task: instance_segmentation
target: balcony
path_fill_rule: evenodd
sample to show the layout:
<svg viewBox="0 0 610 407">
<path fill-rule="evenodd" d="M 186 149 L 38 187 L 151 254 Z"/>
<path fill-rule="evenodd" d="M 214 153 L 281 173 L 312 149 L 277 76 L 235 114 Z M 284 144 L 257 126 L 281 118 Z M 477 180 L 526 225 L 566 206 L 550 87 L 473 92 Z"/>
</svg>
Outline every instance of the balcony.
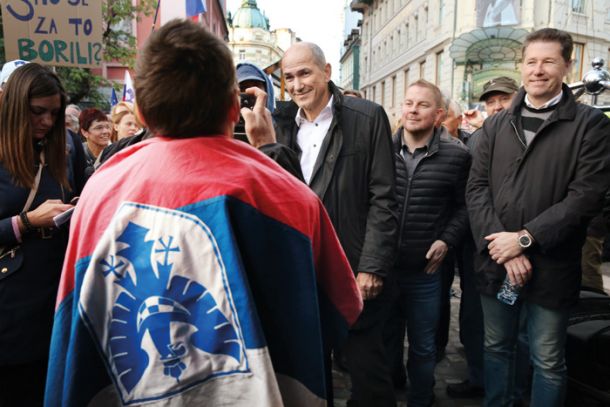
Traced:
<svg viewBox="0 0 610 407">
<path fill-rule="evenodd" d="M 352 11 L 361 12 L 363 13 L 367 8 L 373 4 L 374 0 L 352 0 L 350 7 Z"/>
</svg>

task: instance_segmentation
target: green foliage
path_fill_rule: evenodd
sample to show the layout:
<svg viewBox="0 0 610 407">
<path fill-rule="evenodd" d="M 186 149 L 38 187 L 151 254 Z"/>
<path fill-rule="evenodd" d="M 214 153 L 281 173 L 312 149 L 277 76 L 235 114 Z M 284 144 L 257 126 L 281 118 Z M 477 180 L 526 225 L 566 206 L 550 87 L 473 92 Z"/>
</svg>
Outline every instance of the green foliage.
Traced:
<svg viewBox="0 0 610 407">
<path fill-rule="evenodd" d="M 108 82 L 99 76 L 92 74 L 90 69 L 80 68 L 58 67 L 56 71 L 61 80 L 68 95 L 71 103 L 80 103 L 99 108 L 105 110 L 109 110 L 109 101 L 100 93 L 98 89 L 103 86 L 108 86 Z"/>
<path fill-rule="evenodd" d="M 140 21 L 142 15 L 148 16 L 154 13 L 159 0 L 140 0 L 135 7 L 130 0 L 109 0 L 103 3 L 103 14 L 105 17 L 105 29 L 103 35 L 103 40 L 105 49 L 104 60 L 109 61 L 116 60 L 132 68 L 135 62 L 136 48 L 136 40 L 130 31 L 132 20 Z"/>
</svg>

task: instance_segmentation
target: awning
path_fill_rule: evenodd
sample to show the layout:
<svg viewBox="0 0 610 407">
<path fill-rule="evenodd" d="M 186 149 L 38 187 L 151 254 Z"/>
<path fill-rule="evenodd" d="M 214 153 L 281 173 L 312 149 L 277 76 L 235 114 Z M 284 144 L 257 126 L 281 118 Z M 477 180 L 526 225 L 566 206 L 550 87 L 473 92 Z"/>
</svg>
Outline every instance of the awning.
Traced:
<svg viewBox="0 0 610 407">
<path fill-rule="evenodd" d="M 450 49 L 450 55 L 457 64 L 476 63 L 495 61 L 518 61 L 521 57 L 521 51 L 522 43 L 529 32 L 524 29 L 509 27 L 488 27 L 486 28 L 479 28 L 463 34 L 454 40 Z"/>
</svg>

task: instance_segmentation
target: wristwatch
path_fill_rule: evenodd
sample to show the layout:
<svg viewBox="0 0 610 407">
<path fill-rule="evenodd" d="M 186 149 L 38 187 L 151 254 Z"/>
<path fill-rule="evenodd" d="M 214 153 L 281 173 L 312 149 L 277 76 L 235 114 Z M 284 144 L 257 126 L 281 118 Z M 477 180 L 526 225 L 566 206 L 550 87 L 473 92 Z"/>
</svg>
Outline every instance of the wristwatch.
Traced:
<svg viewBox="0 0 610 407">
<path fill-rule="evenodd" d="M 532 244 L 532 240 L 527 232 L 523 231 L 518 237 L 518 242 L 521 248 L 525 249 L 529 248 Z"/>
</svg>

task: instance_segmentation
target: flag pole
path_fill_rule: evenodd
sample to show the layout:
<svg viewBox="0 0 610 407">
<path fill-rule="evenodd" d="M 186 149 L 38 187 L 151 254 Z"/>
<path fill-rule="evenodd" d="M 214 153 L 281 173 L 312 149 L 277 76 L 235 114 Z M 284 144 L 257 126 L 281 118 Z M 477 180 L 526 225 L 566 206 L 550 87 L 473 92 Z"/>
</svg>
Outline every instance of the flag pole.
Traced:
<svg viewBox="0 0 610 407">
<path fill-rule="evenodd" d="M 156 8 L 153 22 L 151 32 L 154 32 L 157 21 L 159 9 L 161 1 L 162 0 L 158 0 Z"/>
</svg>

